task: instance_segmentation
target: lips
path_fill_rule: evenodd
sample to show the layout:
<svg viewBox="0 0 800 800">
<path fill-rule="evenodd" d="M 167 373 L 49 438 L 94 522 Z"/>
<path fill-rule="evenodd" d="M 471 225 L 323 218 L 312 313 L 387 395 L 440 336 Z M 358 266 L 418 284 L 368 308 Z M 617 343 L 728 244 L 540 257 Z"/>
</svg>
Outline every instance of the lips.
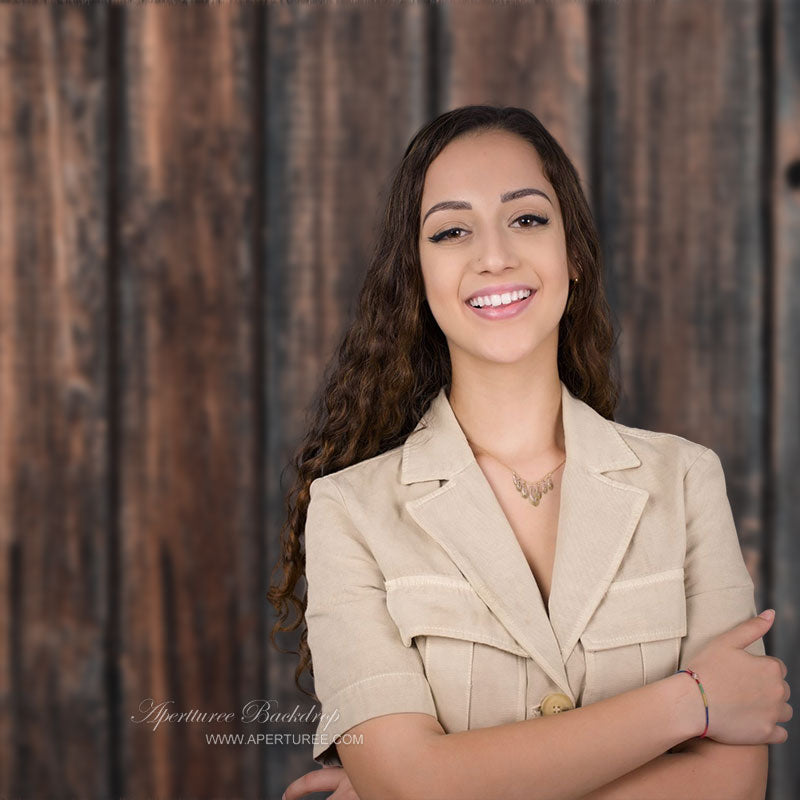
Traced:
<svg viewBox="0 0 800 800">
<path fill-rule="evenodd" d="M 524 298 L 505 305 L 476 307 L 467 302 L 465 304 L 470 311 L 485 320 L 502 320 L 512 318 L 523 313 L 531 304 L 537 292 L 532 289 L 530 294 Z M 478 292 L 477 297 L 485 296 Z"/>
<path fill-rule="evenodd" d="M 511 292 L 505 292 L 501 294 L 479 295 L 467 301 L 468 305 L 475 307 L 479 306 L 486 307 L 492 306 L 497 308 L 501 305 L 509 305 L 521 301 L 531 294 L 531 290 L 528 289 L 524 290 L 515 290 Z"/>
</svg>

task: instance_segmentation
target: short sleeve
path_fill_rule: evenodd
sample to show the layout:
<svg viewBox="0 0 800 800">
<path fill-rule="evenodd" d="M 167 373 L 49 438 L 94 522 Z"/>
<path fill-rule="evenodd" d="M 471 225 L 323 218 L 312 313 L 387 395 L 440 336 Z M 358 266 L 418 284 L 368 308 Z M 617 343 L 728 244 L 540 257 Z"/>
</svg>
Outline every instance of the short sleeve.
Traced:
<svg viewBox="0 0 800 800">
<path fill-rule="evenodd" d="M 706 448 L 687 471 L 684 481 L 687 544 L 684 569 L 687 617 L 687 634 L 682 641 L 679 668 L 691 666 L 693 658 L 711 639 L 756 615 L 753 582 L 745 565 L 727 493 L 723 469 L 719 458 L 713 450 Z M 764 640 L 760 638 L 744 649 L 754 655 L 765 655 Z"/>
<path fill-rule="evenodd" d="M 305 530 L 305 565 L 307 585 L 307 606 L 305 612 L 308 645 L 311 652 L 315 691 L 321 707 L 321 714 L 313 744 L 313 759 L 324 766 L 342 766 L 335 748 L 335 738 L 355 725 L 373 717 L 398 712 L 421 712 L 436 716 L 435 706 L 418 648 L 404 646 L 397 627 L 387 610 L 384 577 L 365 539 L 352 521 L 341 492 L 330 476 L 312 481 Z"/>
</svg>

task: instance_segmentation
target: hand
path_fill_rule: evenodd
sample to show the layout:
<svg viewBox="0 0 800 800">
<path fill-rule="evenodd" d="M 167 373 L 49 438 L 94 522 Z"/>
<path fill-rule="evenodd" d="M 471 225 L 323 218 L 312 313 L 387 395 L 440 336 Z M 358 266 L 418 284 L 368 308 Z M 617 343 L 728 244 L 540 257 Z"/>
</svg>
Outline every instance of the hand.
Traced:
<svg viewBox="0 0 800 800">
<path fill-rule="evenodd" d="M 708 700 L 709 710 L 709 726 L 707 737 L 726 744 L 741 744 L 746 745 L 783 743 L 788 737 L 788 731 L 776 724 L 792 719 L 793 711 L 789 704 L 790 688 L 785 679 L 787 668 L 781 659 L 771 656 L 754 656 L 743 649 L 766 633 L 774 621 L 754 616 L 711 640 L 692 660 L 690 667 L 698 673 Z M 697 706 L 702 707 L 702 697 L 697 689 Z"/>
<path fill-rule="evenodd" d="M 315 792 L 334 791 L 327 800 L 360 800 L 351 784 L 345 770 L 340 767 L 326 767 L 321 769 L 311 771 L 301 776 L 295 780 L 287 787 L 282 800 L 297 800 Z"/>
</svg>

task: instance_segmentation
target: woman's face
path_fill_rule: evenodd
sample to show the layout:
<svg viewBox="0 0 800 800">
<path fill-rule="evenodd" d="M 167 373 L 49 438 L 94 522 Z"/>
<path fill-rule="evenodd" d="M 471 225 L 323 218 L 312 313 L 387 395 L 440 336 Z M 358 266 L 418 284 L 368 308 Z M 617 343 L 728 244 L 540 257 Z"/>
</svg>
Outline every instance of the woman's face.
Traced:
<svg viewBox="0 0 800 800">
<path fill-rule="evenodd" d="M 570 277 L 562 219 L 556 193 L 543 174 L 538 153 L 527 140 L 504 130 L 465 135 L 449 143 L 428 167 L 422 192 L 419 252 L 426 295 L 432 314 L 447 338 L 454 369 L 462 359 L 511 363 L 548 356 L 556 363 L 559 322 L 566 305 Z M 469 299 L 490 300 L 483 308 L 474 308 Z"/>
</svg>

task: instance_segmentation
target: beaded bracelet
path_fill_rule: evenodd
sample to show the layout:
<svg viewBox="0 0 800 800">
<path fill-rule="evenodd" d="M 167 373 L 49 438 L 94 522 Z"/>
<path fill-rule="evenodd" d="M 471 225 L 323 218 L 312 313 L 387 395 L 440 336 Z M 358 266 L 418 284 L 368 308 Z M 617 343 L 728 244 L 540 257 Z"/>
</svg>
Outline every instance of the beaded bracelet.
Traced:
<svg viewBox="0 0 800 800">
<path fill-rule="evenodd" d="M 688 667 L 687 669 L 679 669 L 675 674 L 683 672 L 687 673 L 692 678 L 695 680 L 700 690 L 704 704 L 705 709 L 706 723 L 704 731 L 699 738 L 704 738 L 708 732 L 709 719 L 708 704 L 705 692 L 699 678 L 698 674 Z"/>
</svg>

